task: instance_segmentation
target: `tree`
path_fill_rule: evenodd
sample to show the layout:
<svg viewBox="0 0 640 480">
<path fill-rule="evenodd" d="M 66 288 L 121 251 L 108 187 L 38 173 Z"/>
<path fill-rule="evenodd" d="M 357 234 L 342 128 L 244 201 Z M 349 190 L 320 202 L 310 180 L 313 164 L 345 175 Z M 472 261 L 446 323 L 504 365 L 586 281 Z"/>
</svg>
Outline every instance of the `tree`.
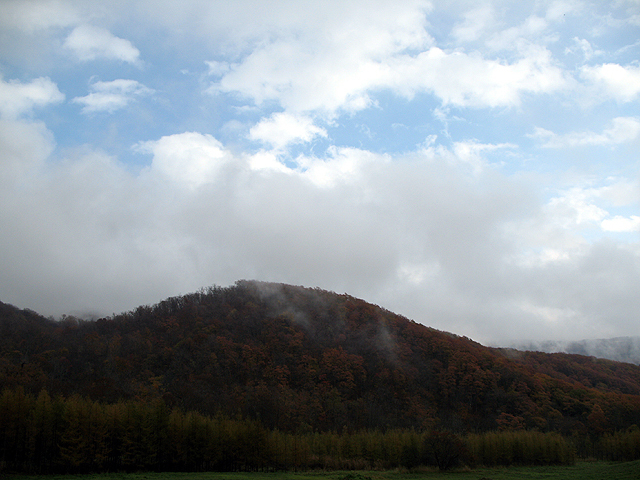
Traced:
<svg viewBox="0 0 640 480">
<path fill-rule="evenodd" d="M 425 439 L 425 451 L 430 458 L 431 462 L 438 466 L 441 471 L 445 471 L 450 469 L 457 465 L 466 452 L 466 445 L 458 436 L 450 432 L 434 430 L 427 435 Z"/>
<path fill-rule="evenodd" d="M 593 406 L 593 407 L 591 412 L 587 418 L 591 432 L 598 436 L 602 435 L 608 428 L 608 421 L 603 410 L 598 403 Z"/>
<path fill-rule="evenodd" d="M 63 427 L 63 418 L 65 406 L 64 401 L 61 397 L 53 399 L 46 390 L 42 390 L 39 394 L 32 409 L 30 417 L 30 432 L 29 436 L 30 442 L 30 459 L 31 467 L 34 472 L 43 473 L 48 473 L 60 458 L 60 437 Z"/>
<path fill-rule="evenodd" d="M 89 453 L 90 447 L 88 435 L 89 415 L 86 402 L 77 395 L 66 400 L 63 418 L 63 428 L 60 440 L 60 451 L 63 462 L 68 466 L 76 470 L 80 470 L 88 467 L 90 462 Z"/>
</svg>

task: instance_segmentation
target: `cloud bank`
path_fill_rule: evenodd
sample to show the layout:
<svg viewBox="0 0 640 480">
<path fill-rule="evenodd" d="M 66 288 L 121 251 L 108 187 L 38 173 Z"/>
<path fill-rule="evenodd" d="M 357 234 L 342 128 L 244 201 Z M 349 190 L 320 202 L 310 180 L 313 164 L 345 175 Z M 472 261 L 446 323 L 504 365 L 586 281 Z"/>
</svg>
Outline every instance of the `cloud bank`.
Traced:
<svg viewBox="0 0 640 480">
<path fill-rule="evenodd" d="M 0 21 L 0 35 L 12 46 L 0 49 L 0 300 L 49 315 L 114 313 L 214 284 L 226 285 L 245 278 L 315 286 L 358 296 L 433 327 L 494 344 L 517 339 L 570 340 L 640 334 L 640 255 L 638 210 L 640 201 L 638 91 L 636 4 L 626 3 L 606 8 L 596 2 L 544 1 L 534 5 L 496 1 L 473 6 L 462 2 L 313 2 L 302 10 L 297 2 L 186 2 L 29 2 L 16 0 L 6 3 L 12 21 Z"/>
</svg>

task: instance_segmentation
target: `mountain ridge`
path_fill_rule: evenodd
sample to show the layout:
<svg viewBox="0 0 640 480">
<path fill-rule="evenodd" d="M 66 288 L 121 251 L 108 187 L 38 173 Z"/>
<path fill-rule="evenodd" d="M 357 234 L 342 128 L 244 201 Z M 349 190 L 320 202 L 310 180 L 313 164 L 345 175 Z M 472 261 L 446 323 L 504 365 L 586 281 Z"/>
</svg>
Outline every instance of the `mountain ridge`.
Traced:
<svg viewBox="0 0 640 480">
<path fill-rule="evenodd" d="M 585 339 L 574 341 L 560 341 L 550 340 L 538 342 L 528 341 L 523 341 L 513 342 L 504 348 L 513 348 L 517 350 L 532 351 L 537 351 L 547 353 L 565 353 L 589 356 L 633 364 L 640 365 L 640 336 L 624 336 L 620 337 L 593 339 Z"/>
<path fill-rule="evenodd" d="M 502 428 L 531 428 L 581 434 L 594 427 L 592 412 L 603 410 L 607 427 L 613 430 L 640 423 L 640 366 L 567 354 L 544 354 L 486 347 L 470 339 L 430 328 L 354 297 L 318 289 L 257 281 L 240 281 L 228 288 L 213 287 L 91 322 L 69 317 L 57 322 L 4 304 L 0 305 L 0 385 L 24 388 L 35 393 L 42 389 L 67 396 L 77 394 L 109 403 L 125 399 L 161 399 L 169 405 L 213 415 L 220 413 L 258 419 L 269 428 L 294 431 L 439 427 L 463 431 L 481 431 Z"/>
</svg>

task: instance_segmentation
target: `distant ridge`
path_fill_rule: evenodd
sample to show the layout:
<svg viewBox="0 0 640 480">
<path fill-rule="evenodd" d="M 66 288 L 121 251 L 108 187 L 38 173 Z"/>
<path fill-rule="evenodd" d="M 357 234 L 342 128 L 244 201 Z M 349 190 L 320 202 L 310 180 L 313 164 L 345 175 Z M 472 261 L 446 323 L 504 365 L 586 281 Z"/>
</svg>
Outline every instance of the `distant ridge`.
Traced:
<svg viewBox="0 0 640 480">
<path fill-rule="evenodd" d="M 640 336 L 633 336 L 629 337 L 619 337 L 607 339 L 597 339 L 574 341 L 545 341 L 539 342 L 523 341 L 510 344 L 509 347 L 519 350 L 532 351 L 538 351 L 548 353 L 564 353 L 582 355 L 640 365 Z"/>
</svg>

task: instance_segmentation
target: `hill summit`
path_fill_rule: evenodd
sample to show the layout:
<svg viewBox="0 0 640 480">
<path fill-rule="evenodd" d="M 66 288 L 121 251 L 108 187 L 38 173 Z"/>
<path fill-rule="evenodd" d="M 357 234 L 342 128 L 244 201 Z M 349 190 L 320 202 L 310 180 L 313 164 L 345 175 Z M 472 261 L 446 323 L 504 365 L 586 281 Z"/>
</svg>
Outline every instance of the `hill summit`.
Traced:
<svg viewBox="0 0 640 480">
<path fill-rule="evenodd" d="M 532 428 L 569 434 L 621 429 L 640 422 L 640 366 L 576 355 L 535 353 L 485 347 L 467 338 L 432 329 L 357 298 L 318 289 L 253 281 L 240 281 L 228 288 L 213 287 L 96 321 L 83 321 L 70 316 L 55 322 L 32 312 L 0 303 L 0 384 L 9 388 L 22 387 L 33 394 L 43 389 L 53 394 L 79 395 L 106 402 L 128 399 L 162 399 L 168 405 L 212 415 L 220 413 L 259 420 L 267 428 L 288 431 L 330 431 L 402 428 L 426 429 L 436 427 L 459 431 Z"/>
</svg>

